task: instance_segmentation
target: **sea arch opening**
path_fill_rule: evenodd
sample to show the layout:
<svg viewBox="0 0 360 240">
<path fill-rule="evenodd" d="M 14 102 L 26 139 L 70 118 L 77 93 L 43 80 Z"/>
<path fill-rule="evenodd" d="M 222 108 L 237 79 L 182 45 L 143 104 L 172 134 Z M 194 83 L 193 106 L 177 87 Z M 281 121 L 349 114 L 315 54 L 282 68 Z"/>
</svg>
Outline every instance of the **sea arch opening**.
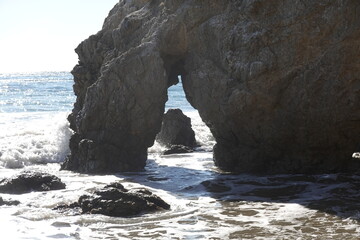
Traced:
<svg viewBox="0 0 360 240">
<path fill-rule="evenodd" d="M 216 142 L 208 126 L 203 122 L 197 109 L 193 106 L 189 100 L 184 87 L 184 83 L 186 80 L 185 62 L 184 62 L 183 58 L 176 56 L 169 56 L 163 57 L 164 61 L 164 65 L 167 75 L 168 80 L 167 83 L 168 87 L 167 90 L 167 100 L 164 107 L 164 116 L 169 109 L 180 109 L 182 113 L 191 119 L 191 127 L 195 133 L 196 145 L 193 151 L 203 151 L 212 152 L 213 147 Z M 157 152 L 158 153 L 166 148 L 164 145 L 155 140 L 154 145 L 150 148 L 148 150 L 149 153 Z"/>
<path fill-rule="evenodd" d="M 196 141 L 198 145 L 195 149 L 202 150 L 211 151 L 216 142 L 208 126 L 204 123 L 199 114 L 198 110 L 193 107 L 187 99 L 186 96 L 183 85 L 183 80 L 181 75 L 177 75 L 178 83 L 169 87 L 168 90 L 168 100 L 165 105 L 165 113 L 169 109 L 173 108 L 177 108 L 181 110 L 187 117 L 191 118 L 192 129 L 194 130 L 195 134 Z"/>
</svg>

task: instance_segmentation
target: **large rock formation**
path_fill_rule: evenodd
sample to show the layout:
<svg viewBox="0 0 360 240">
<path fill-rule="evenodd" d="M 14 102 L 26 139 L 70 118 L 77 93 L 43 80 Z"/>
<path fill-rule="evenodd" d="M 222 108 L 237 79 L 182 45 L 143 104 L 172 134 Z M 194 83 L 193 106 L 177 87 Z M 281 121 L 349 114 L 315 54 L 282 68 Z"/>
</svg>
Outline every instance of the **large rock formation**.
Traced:
<svg viewBox="0 0 360 240">
<path fill-rule="evenodd" d="M 147 158 L 147 148 L 153 144 L 154 139 L 160 128 L 169 86 L 178 82 L 177 76 L 181 75 L 187 99 L 199 112 L 203 120 L 210 128 L 217 142 L 213 152 L 216 165 L 225 170 L 245 172 L 318 172 L 347 170 L 360 137 L 360 0 L 275 0 L 271 1 L 265 0 L 120 0 L 104 22 L 103 29 L 80 44 L 76 51 L 79 56 L 79 63 L 72 72 L 75 78 L 74 90 L 77 98 L 73 111 L 69 119 L 75 134 L 70 143 L 71 153 L 63 168 L 84 172 L 124 171 L 143 169 Z"/>
</svg>

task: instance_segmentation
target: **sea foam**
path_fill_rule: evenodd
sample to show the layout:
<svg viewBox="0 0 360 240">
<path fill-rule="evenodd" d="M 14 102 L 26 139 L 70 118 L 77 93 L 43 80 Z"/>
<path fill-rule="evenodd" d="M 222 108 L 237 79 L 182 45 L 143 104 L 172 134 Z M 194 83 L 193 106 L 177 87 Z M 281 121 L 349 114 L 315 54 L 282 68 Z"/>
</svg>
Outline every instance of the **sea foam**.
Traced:
<svg viewBox="0 0 360 240">
<path fill-rule="evenodd" d="M 0 113 L 0 125 L 1 129 L 0 136 L 0 165 L 7 168 L 20 168 L 27 165 L 58 162 L 62 162 L 69 151 L 68 142 L 72 133 L 68 126 L 68 123 L 66 119 L 67 113 L 55 113 L 52 112 L 48 113 Z"/>
</svg>

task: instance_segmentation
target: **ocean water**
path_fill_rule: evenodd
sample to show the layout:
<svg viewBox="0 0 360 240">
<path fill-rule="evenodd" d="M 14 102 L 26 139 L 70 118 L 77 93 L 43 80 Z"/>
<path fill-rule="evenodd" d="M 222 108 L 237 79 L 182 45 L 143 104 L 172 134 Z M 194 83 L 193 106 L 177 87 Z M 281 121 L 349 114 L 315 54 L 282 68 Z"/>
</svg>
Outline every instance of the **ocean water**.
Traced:
<svg viewBox="0 0 360 240">
<path fill-rule="evenodd" d="M 72 76 L 66 72 L 45 72 L 42 73 L 0 74 L 0 166 L 8 168 L 20 168 L 24 166 L 38 163 L 59 162 L 63 160 L 68 150 L 68 142 L 71 132 L 66 121 L 66 116 L 69 112 L 75 99 L 72 89 Z"/>
<path fill-rule="evenodd" d="M 18 206 L 0 206 L 0 221 L 1 239 L 174 239 L 360 239 L 360 176 L 344 174 L 316 175 L 274 175 L 270 176 L 236 175 L 221 172 L 213 165 L 211 149 L 215 142 L 209 130 L 201 120 L 197 112 L 185 100 L 181 84 L 170 87 L 167 108 L 182 108 L 186 115 L 191 117 L 197 140 L 201 145 L 197 152 L 187 154 L 161 155 L 162 147 L 156 143 L 149 151 L 149 158 L 145 171 L 134 173 L 121 173 L 109 175 L 88 175 L 59 170 L 61 162 L 68 152 L 68 140 L 71 135 L 66 118 L 70 111 L 75 98 L 72 92 L 72 76 L 66 72 L 42 72 L 44 73 L 0 74 L 0 178 L 11 176 L 26 169 L 44 171 L 59 176 L 67 186 L 64 190 L 16 195 L 0 194 L 6 200 L 18 200 L 22 203 Z M 80 195 L 91 192 L 97 188 L 118 180 L 127 188 L 137 188 L 146 187 L 171 204 L 171 210 L 137 216 L 132 218 L 119 218 L 88 214 L 77 216 L 52 210 L 55 206 L 76 201 Z"/>
</svg>

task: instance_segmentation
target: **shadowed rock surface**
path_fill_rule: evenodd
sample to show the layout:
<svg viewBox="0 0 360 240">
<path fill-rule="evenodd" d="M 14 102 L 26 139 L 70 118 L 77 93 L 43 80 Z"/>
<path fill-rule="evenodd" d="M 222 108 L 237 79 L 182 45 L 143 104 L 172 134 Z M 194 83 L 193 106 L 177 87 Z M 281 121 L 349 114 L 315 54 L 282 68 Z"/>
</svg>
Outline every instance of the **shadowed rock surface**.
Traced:
<svg viewBox="0 0 360 240">
<path fill-rule="evenodd" d="M 166 146 L 170 148 L 175 145 L 181 145 L 187 147 L 192 148 L 196 146 L 195 133 L 192 128 L 191 123 L 191 119 L 185 115 L 183 113 L 180 109 L 169 109 L 166 113 L 163 118 L 161 129 L 159 133 L 157 134 L 156 139 L 159 143 Z"/>
<path fill-rule="evenodd" d="M 0 196 L 0 206 L 4 206 L 2 205 L 9 206 L 16 206 L 20 204 L 20 202 L 16 200 L 3 200 L 2 196 L 1 198 Z"/>
<path fill-rule="evenodd" d="M 62 205 L 55 208 L 55 210 L 65 211 L 68 209 L 75 209 L 80 214 L 100 214 L 117 217 L 126 217 L 159 210 L 166 210 L 170 209 L 170 205 L 168 204 L 159 197 L 153 194 L 149 191 L 145 189 L 127 190 L 119 183 L 114 183 L 104 187 L 103 189 L 98 190 L 92 195 L 84 195 L 79 198 L 78 202 L 67 205 Z"/>
<path fill-rule="evenodd" d="M 0 192 L 2 193 L 17 194 L 21 194 L 30 192 L 35 191 L 47 191 L 54 190 L 65 189 L 65 184 L 56 176 L 45 173 L 38 172 L 24 171 L 18 175 L 7 179 L 0 180 Z"/>
<path fill-rule="evenodd" d="M 152 146 L 156 135 L 160 129 L 168 87 L 178 82 L 177 76 L 181 75 L 186 97 L 209 127 L 217 142 L 214 148 L 214 161 L 220 169 L 239 172 L 294 173 L 333 172 L 360 169 L 351 156 L 358 148 L 360 132 L 360 2 L 356 0 L 313 1 L 309 0 L 246 0 L 242 1 L 226 0 L 206 0 L 202 1 L 186 0 L 121 0 L 111 11 L 104 23 L 103 29 L 80 44 L 76 50 L 79 56 L 79 63 L 72 71 L 75 81 L 74 89 L 77 99 L 69 119 L 71 127 L 75 132 L 70 142 L 71 153 L 62 168 L 82 172 L 97 172 L 134 171 L 143 169 L 146 163 L 148 147 Z"/>
</svg>

